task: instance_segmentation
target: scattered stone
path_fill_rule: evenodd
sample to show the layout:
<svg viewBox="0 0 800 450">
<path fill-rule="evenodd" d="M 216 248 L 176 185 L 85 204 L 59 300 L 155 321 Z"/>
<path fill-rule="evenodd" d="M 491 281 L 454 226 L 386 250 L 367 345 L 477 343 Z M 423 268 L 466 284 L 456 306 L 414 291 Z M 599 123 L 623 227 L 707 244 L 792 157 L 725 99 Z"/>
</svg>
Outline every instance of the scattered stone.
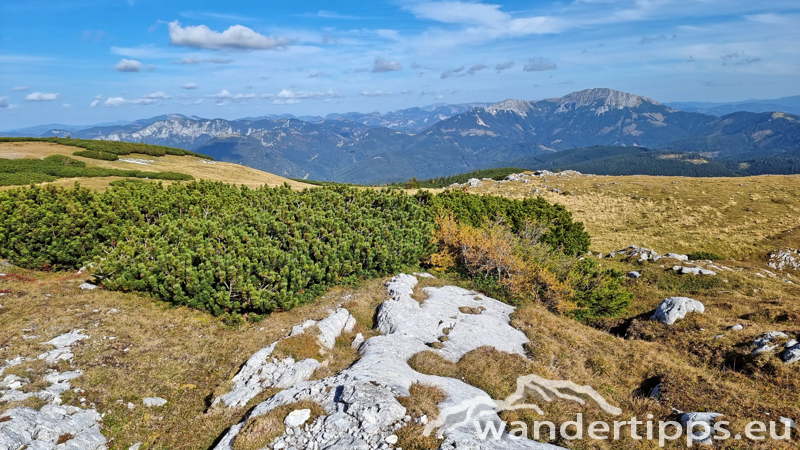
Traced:
<svg viewBox="0 0 800 450">
<path fill-rule="evenodd" d="M 677 320 L 682 319 L 690 312 L 695 312 L 704 313 L 705 309 L 703 304 L 696 300 L 686 297 L 672 297 L 666 299 L 659 305 L 651 319 L 669 325 L 674 324 Z"/>
<path fill-rule="evenodd" d="M 681 261 L 688 261 L 689 259 L 687 255 L 681 254 L 672 253 L 668 253 L 664 255 L 665 258 L 669 258 L 674 259 Z"/>
<path fill-rule="evenodd" d="M 693 267 L 673 266 L 672 270 L 680 274 L 706 275 L 713 276 L 717 275 L 717 273 L 710 270 L 697 267 Z"/>
<path fill-rule="evenodd" d="M 93 290 L 97 288 L 97 286 L 93 284 L 86 282 L 79 285 L 79 287 L 80 289 L 85 290 Z"/>
<path fill-rule="evenodd" d="M 765 333 L 762 338 L 757 339 L 753 344 L 755 346 L 762 346 L 769 343 L 775 339 L 780 338 L 788 338 L 788 335 L 782 332 L 776 331 L 770 331 L 772 332 Z"/>
<path fill-rule="evenodd" d="M 481 180 L 474 178 L 472 178 L 467 181 L 468 188 L 469 187 L 474 188 L 483 186 L 482 185 Z"/>
<path fill-rule="evenodd" d="M 692 431 L 692 442 L 702 445 L 709 445 L 713 443 L 712 438 L 714 434 L 713 425 L 716 419 L 723 415 L 715 412 L 695 412 L 691 413 L 686 413 L 681 416 L 681 424 L 688 430 Z M 699 429 L 696 431 L 691 430 L 692 424 L 699 424 L 703 423 L 707 424 L 707 430 Z"/>
<path fill-rule="evenodd" d="M 800 343 L 791 348 L 787 349 L 782 356 L 783 361 L 788 364 L 791 364 L 800 361 Z"/>
<path fill-rule="evenodd" d="M 391 435 L 387 437 L 386 436 L 385 441 L 386 443 L 392 445 L 397 443 L 398 441 L 398 436 L 394 435 Z"/>
<path fill-rule="evenodd" d="M 80 333 L 84 330 L 74 330 L 69 333 L 63 334 L 41 345 L 51 345 L 57 347 L 54 349 L 46 352 L 38 356 L 38 359 L 44 359 L 47 364 L 56 364 L 59 360 L 71 361 L 74 355 L 71 353 L 70 348 L 79 341 L 87 338 L 90 336 Z"/>
<path fill-rule="evenodd" d="M 435 279 L 437 278 L 433 275 L 429 273 L 419 273 L 415 272 L 412 274 L 418 277 Z"/>
<path fill-rule="evenodd" d="M 631 271 L 627 273 L 627 275 L 629 278 L 636 279 L 640 278 L 642 276 L 641 272 L 637 271 Z"/>
<path fill-rule="evenodd" d="M 306 422 L 310 417 L 311 413 L 311 409 L 303 409 L 299 410 L 295 410 L 288 414 L 283 423 L 288 427 L 298 427 Z"/>
<path fill-rule="evenodd" d="M 158 407 L 163 406 L 167 404 L 167 400 L 159 397 L 148 397 L 143 399 L 143 402 L 145 406 L 152 407 Z"/>
<path fill-rule="evenodd" d="M 788 269 L 795 270 L 800 270 L 800 250 L 789 248 L 777 249 L 769 254 L 769 258 L 768 265 L 775 270 L 784 270 Z"/>
<path fill-rule="evenodd" d="M 138 442 L 130 446 L 128 450 L 139 450 L 142 444 L 142 442 Z"/>
<path fill-rule="evenodd" d="M 364 338 L 362 334 L 358 333 L 353 340 L 351 344 L 351 347 L 357 350 L 364 341 Z"/>
<path fill-rule="evenodd" d="M 741 331 L 743 329 L 743 325 L 739 324 L 730 327 L 731 330 L 736 331 Z"/>
</svg>

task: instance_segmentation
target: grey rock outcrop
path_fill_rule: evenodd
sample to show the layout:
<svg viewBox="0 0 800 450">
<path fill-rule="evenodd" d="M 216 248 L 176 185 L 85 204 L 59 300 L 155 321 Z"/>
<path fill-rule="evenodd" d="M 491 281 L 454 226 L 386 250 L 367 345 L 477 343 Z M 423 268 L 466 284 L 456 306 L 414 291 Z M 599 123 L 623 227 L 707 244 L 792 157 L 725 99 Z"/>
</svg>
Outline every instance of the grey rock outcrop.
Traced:
<svg viewBox="0 0 800 450">
<path fill-rule="evenodd" d="M 54 364 L 61 360 L 70 361 L 74 356 L 70 349 L 74 344 L 81 340 L 88 338 L 89 336 L 81 333 L 82 330 L 74 330 L 68 333 L 63 334 L 41 345 L 54 345 L 56 348 L 38 356 L 39 359 L 44 359 L 47 364 Z"/>
<path fill-rule="evenodd" d="M 722 416 L 722 414 L 711 412 L 694 412 L 690 413 L 686 413 L 681 416 L 681 423 L 687 430 L 692 432 L 692 441 L 697 444 L 704 445 L 709 445 L 713 443 L 712 437 L 714 434 L 713 425 L 718 417 Z M 693 423 L 702 425 L 698 427 L 693 427 Z"/>
<path fill-rule="evenodd" d="M 96 411 L 70 406 L 45 405 L 39 411 L 26 407 L 14 408 L 1 415 L 11 420 L 0 421 L 0 449 L 19 449 L 24 448 L 40 450 L 56 449 L 61 450 L 98 450 L 106 448 L 106 439 L 100 432 L 100 415 Z M 73 436 L 64 443 L 58 444 L 59 438 L 65 435 Z"/>
<path fill-rule="evenodd" d="M 93 284 L 86 282 L 79 285 L 79 289 L 84 290 L 93 290 L 97 288 L 97 286 Z"/>
<path fill-rule="evenodd" d="M 143 399 L 143 404 L 148 407 L 160 407 L 165 405 L 169 402 L 165 399 L 160 397 L 148 397 Z"/>
<path fill-rule="evenodd" d="M 694 312 L 705 313 L 705 306 L 699 301 L 686 297 L 672 297 L 666 299 L 659 305 L 651 319 L 669 325 L 674 324 L 677 320 L 682 319 L 690 312 Z"/>
<path fill-rule="evenodd" d="M 274 387 L 284 389 L 309 379 L 321 363 L 314 359 L 308 359 L 297 361 L 290 357 L 280 360 L 270 357 L 278 341 L 252 355 L 232 380 L 234 385 L 231 391 L 213 400 L 212 407 L 221 403 L 228 407 L 241 407 L 266 389 Z M 319 339 L 320 343 L 329 349 L 334 347 L 336 339 L 343 331 L 348 332 L 352 330 L 356 322 L 354 317 L 344 308 L 337 308 L 326 318 L 320 321 L 308 320 L 301 324 L 293 327 L 289 337 L 296 336 L 303 333 L 312 326 L 317 326 L 320 332 Z"/>
<path fill-rule="evenodd" d="M 665 253 L 664 257 L 667 258 L 675 259 L 681 261 L 687 261 L 689 260 L 688 256 L 684 254 L 678 254 L 669 252 L 671 253 Z"/>
<path fill-rule="evenodd" d="M 637 271 L 631 271 L 627 273 L 627 277 L 629 278 L 636 279 L 640 278 L 642 276 L 641 272 Z"/>
<path fill-rule="evenodd" d="M 289 427 L 298 427 L 305 423 L 310 417 L 311 413 L 311 409 L 301 409 L 299 410 L 295 410 L 288 414 L 284 421 L 284 424 Z"/>
<path fill-rule="evenodd" d="M 718 274 L 711 270 L 705 269 L 698 267 L 673 266 L 671 269 L 679 274 L 685 275 L 684 274 L 703 275 L 714 276 Z"/>
<path fill-rule="evenodd" d="M 454 362 L 468 352 L 484 345 L 496 346 L 499 350 L 522 354 L 525 335 L 509 325 L 509 315 L 515 309 L 500 302 L 457 287 L 426 288 L 427 299 L 421 304 L 410 296 L 418 280 L 410 275 L 399 275 L 387 285 L 391 297 L 380 308 L 376 317 L 377 328 L 385 334 L 367 339 L 359 348 L 361 359 L 338 374 L 324 379 L 299 383 L 282 391 L 254 408 L 243 422 L 232 427 L 215 448 L 219 450 L 229 450 L 245 423 L 255 417 L 266 414 L 280 406 L 304 400 L 317 402 L 328 414 L 300 427 L 290 427 L 273 442 L 272 448 L 320 448 L 375 449 L 388 448 L 396 431 L 408 422 L 406 410 L 395 397 L 409 395 L 409 386 L 417 382 L 438 387 L 447 394 L 447 399 L 439 404 L 440 408 L 460 405 L 467 401 L 479 400 L 488 405 L 495 405 L 486 393 L 457 379 L 421 374 L 410 368 L 406 361 L 416 353 L 431 350 Z M 527 440 L 512 440 L 507 434 L 500 440 L 480 441 L 473 426 L 469 424 L 442 430 L 445 438 L 442 448 L 523 449 L 560 449 L 554 446 Z M 450 328 L 448 338 L 441 349 L 432 349 L 426 345 L 442 336 L 445 328 Z M 464 307 L 484 307 L 482 314 L 464 314 L 458 309 Z M 500 418 L 490 408 L 480 417 L 497 422 Z"/>
</svg>

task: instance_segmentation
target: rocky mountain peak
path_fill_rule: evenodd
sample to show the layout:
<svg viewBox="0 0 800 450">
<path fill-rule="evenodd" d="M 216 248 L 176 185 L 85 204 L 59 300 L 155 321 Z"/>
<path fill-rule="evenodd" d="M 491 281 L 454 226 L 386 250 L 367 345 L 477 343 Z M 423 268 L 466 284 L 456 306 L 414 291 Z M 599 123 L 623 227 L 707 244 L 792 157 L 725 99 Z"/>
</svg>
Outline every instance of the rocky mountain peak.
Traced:
<svg viewBox="0 0 800 450">
<path fill-rule="evenodd" d="M 638 107 L 644 102 L 650 103 L 656 105 L 661 105 L 660 103 L 652 99 L 639 95 L 627 93 L 606 88 L 596 88 L 571 93 L 563 97 L 559 101 L 556 113 L 562 113 L 569 112 L 582 107 L 588 107 L 598 115 L 602 114 L 610 110 L 615 109 L 634 108 Z"/>
<path fill-rule="evenodd" d="M 515 99 L 508 99 L 503 101 L 486 107 L 485 110 L 494 116 L 499 112 L 513 112 L 518 114 L 523 117 L 526 117 L 528 112 L 533 108 L 532 103 L 528 101 Z"/>
</svg>

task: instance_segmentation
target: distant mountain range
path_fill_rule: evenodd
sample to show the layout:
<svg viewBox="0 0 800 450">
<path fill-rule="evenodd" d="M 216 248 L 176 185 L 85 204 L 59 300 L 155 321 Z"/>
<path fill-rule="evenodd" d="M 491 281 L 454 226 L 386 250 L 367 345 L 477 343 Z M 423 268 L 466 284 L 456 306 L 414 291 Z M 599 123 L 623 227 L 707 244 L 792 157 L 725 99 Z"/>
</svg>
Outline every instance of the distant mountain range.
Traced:
<svg viewBox="0 0 800 450">
<path fill-rule="evenodd" d="M 766 100 L 748 100 L 740 102 L 719 103 L 705 102 L 675 102 L 665 104 L 668 106 L 678 110 L 721 116 L 741 111 L 750 112 L 770 112 L 777 111 L 800 115 L 800 96 L 791 96 L 776 99 Z"/>
<path fill-rule="evenodd" d="M 263 116 L 230 121 L 171 115 L 119 125 L 105 125 L 76 130 L 52 128 L 42 134 L 49 135 L 150 143 L 184 148 L 210 155 L 219 160 L 234 162 L 289 177 L 371 184 L 406 180 L 414 176 L 421 179 L 466 172 L 487 167 L 520 166 L 527 161 L 533 163 L 554 152 L 595 146 L 636 147 L 675 152 L 693 152 L 708 160 L 720 162 L 762 160 L 761 167 L 774 167 L 773 162 L 763 162 L 764 158 L 791 158 L 800 156 L 800 117 L 780 111 L 736 112 L 718 117 L 713 114 L 682 111 L 642 96 L 608 89 L 591 89 L 540 101 L 510 99 L 494 104 L 437 105 L 386 113 L 350 113 L 316 117 Z M 779 100 L 789 106 L 794 96 Z M 717 173 L 725 173 L 725 167 L 719 165 Z"/>
</svg>

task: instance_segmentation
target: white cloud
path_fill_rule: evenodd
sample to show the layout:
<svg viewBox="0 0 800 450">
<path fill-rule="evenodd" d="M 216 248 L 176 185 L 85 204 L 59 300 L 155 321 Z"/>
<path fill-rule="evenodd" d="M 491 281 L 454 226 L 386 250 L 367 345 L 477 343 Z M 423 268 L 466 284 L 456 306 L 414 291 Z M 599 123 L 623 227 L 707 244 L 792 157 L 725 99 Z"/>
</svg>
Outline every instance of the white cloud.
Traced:
<svg viewBox="0 0 800 450">
<path fill-rule="evenodd" d="M 290 105 L 294 104 L 301 103 L 301 101 L 297 99 L 275 99 L 274 101 L 273 99 L 273 104 L 280 105 Z"/>
<path fill-rule="evenodd" d="M 10 105 L 8 102 L 8 98 L 6 97 L 0 97 L 0 109 L 5 109 L 10 107 Z"/>
<path fill-rule="evenodd" d="M 379 90 L 374 90 L 376 91 L 363 91 L 359 94 L 362 96 L 369 97 L 389 96 L 393 95 L 392 92 L 387 92 Z"/>
<path fill-rule="evenodd" d="M 65 109 L 71 109 L 72 107 L 72 105 L 68 103 L 63 103 L 61 107 Z"/>
<path fill-rule="evenodd" d="M 399 71 L 403 69 L 400 63 L 393 61 L 388 61 L 381 57 L 377 57 L 374 62 L 373 67 L 371 71 L 374 73 L 378 73 L 394 71 Z"/>
<path fill-rule="evenodd" d="M 114 66 L 114 70 L 121 72 L 137 72 L 141 71 L 143 67 L 142 63 L 136 60 L 130 60 L 124 58 Z"/>
<path fill-rule="evenodd" d="M 90 107 L 93 108 L 97 106 L 100 102 L 100 100 L 96 99 L 91 102 Z"/>
<path fill-rule="evenodd" d="M 209 58 L 199 58 L 192 56 L 188 56 L 178 60 L 172 62 L 179 64 L 199 64 L 203 63 L 216 64 L 229 64 L 233 62 L 233 59 L 215 57 Z"/>
<path fill-rule="evenodd" d="M 172 97 L 168 95 L 161 91 L 159 91 L 147 95 L 142 97 L 144 99 L 152 99 L 156 100 L 161 99 L 169 99 Z"/>
<path fill-rule="evenodd" d="M 323 71 L 319 70 L 321 71 L 316 71 L 312 72 L 307 76 L 310 78 L 315 78 L 320 77 L 327 76 L 327 73 Z"/>
<path fill-rule="evenodd" d="M 110 97 L 104 102 L 104 106 L 111 107 L 117 107 L 121 106 L 127 102 L 124 98 L 120 97 Z"/>
<path fill-rule="evenodd" d="M 191 90 L 199 88 L 197 87 L 199 86 L 195 83 L 193 83 L 189 82 L 191 83 L 186 83 L 181 86 L 182 89 Z"/>
<path fill-rule="evenodd" d="M 319 99 L 342 98 L 342 95 L 335 91 L 329 90 L 325 92 L 315 91 L 293 91 L 286 89 L 284 89 L 277 94 L 278 99 L 289 100 L 312 99 Z M 288 105 L 292 103 L 284 103 Z"/>
<path fill-rule="evenodd" d="M 60 97 L 60 93 L 47 93 L 35 92 L 26 96 L 25 100 L 31 102 L 35 102 L 52 101 L 56 100 Z"/>
<path fill-rule="evenodd" d="M 17 86 L 11 89 L 14 92 L 26 92 L 29 90 L 29 86 Z"/>
<path fill-rule="evenodd" d="M 221 99 L 229 99 L 234 97 L 235 96 L 228 91 L 224 89 L 222 91 L 216 94 L 211 94 L 206 96 L 210 98 Z"/>
<path fill-rule="evenodd" d="M 541 57 L 535 57 L 529 59 L 527 64 L 523 67 L 523 71 L 528 72 L 544 71 L 553 70 L 557 69 L 557 65 L 548 61 Z"/>
<path fill-rule="evenodd" d="M 234 49 L 245 50 L 256 49 L 271 50 L 283 48 L 290 45 L 291 41 L 287 39 L 270 37 L 262 35 L 249 28 L 239 25 L 235 25 L 220 33 L 212 30 L 204 25 L 182 27 L 177 20 L 169 23 L 169 30 L 170 44 L 174 45 L 208 49 Z"/>
<path fill-rule="evenodd" d="M 250 93 L 246 94 L 238 93 L 240 94 L 236 94 L 233 96 L 233 100 L 239 102 L 243 102 L 252 99 L 254 99 L 258 96 L 254 93 Z"/>
<path fill-rule="evenodd" d="M 514 61 L 506 61 L 508 62 L 499 63 L 496 65 L 495 70 L 499 72 L 506 70 L 514 66 L 515 65 Z"/>
</svg>

